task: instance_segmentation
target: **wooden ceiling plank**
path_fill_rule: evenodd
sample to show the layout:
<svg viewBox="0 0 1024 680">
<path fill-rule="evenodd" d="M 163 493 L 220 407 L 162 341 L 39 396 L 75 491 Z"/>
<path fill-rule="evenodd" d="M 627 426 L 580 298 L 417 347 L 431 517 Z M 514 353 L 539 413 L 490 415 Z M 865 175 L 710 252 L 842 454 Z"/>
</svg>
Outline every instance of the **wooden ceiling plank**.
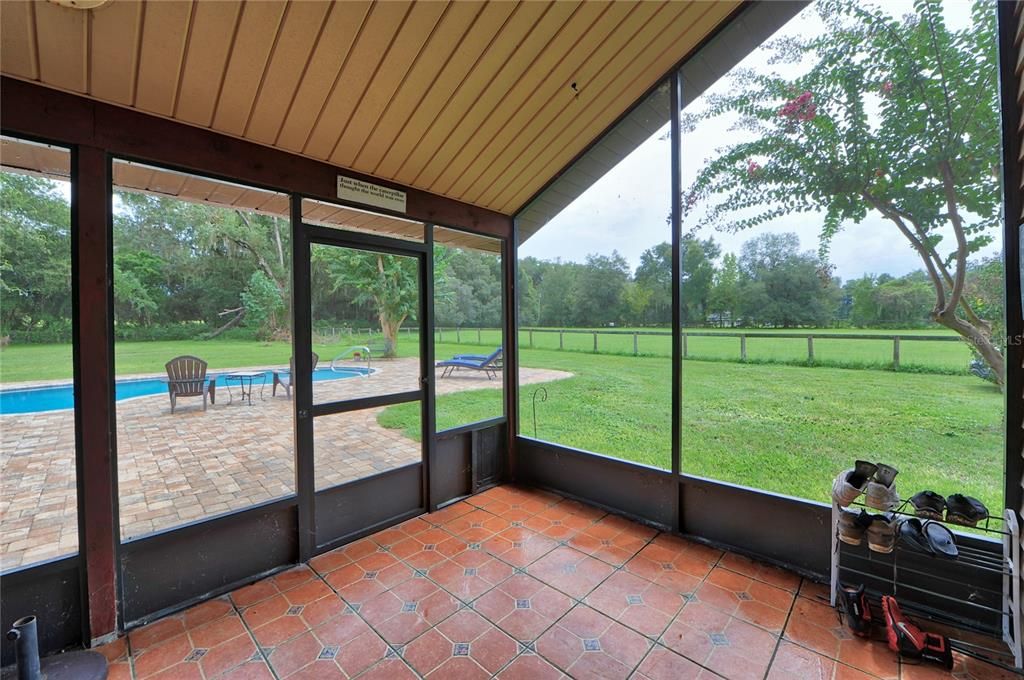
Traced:
<svg viewBox="0 0 1024 680">
<path fill-rule="evenodd" d="M 319 114 L 333 89 L 372 3 L 366 1 L 335 3 L 328 17 L 319 41 L 300 83 L 291 107 L 286 115 L 275 145 L 296 152 L 300 152 Z"/>
<path fill-rule="evenodd" d="M 418 186 L 427 187 L 436 193 L 439 189 L 438 179 L 449 166 L 457 153 L 476 139 L 479 127 L 503 105 L 509 92 L 532 68 L 537 67 L 543 56 L 553 51 L 556 55 L 567 45 L 560 45 L 556 37 L 567 31 L 573 30 L 575 16 L 579 11 L 588 16 L 581 21 L 586 24 L 604 9 L 600 3 L 584 4 L 564 1 L 554 3 L 525 39 L 521 41 L 497 74 L 489 80 L 473 104 L 465 109 L 461 118 L 429 160 L 416 174 L 412 183 Z"/>
<path fill-rule="evenodd" d="M 570 86 L 575 81 L 578 88 L 587 87 L 591 73 L 587 66 L 597 52 L 616 51 L 629 39 L 632 26 L 639 26 L 659 9 L 659 3 L 645 2 L 633 5 L 615 4 L 602 16 L 567 59 L 563 60 L 531 97 L 529 93 L 513 107 L 512 114 L 500 130 L 482 136 L 486 145 L 478 154 L 475 167 L 466 163 L 467 168 L 473 167 L 474 173 L 466 173 L 451 188 L 452 192 L 470 201 L 479 200 L 482 193 L 500 178 L 500 169 L 512 148 L 542 121 L 545 125 L 550 119 L 543 116 L 554 116 L 559 101 L 564 107 L 575 95 Z"/>
<path fill-rule="evenodd" d="M 442 113 L 449 100 L 495 40 L 498 34 L 510 19 L 517 5 L 511 2 L 491 3 L 487 4 L 457 47 L 421 100 L 407 111 L 396 111 L 396 124 L 405 113 L 405 121 L 393 126 L 398 132 L 394 140 L 388 143 L 377 158 L 368 155 L 365 167 L 371 168 L 370 173 L 378 176 L 393 177 L 401 165 L 427 132 L 432 122 L 432 117 L 415 115 L 419 111 L 435 111 Z"/>
<path fill-rule="evenodd" d="M 135 106 L 141 110 L 171 117 L 177 96 L 179 80 L 194 2 L 146 2 L 138 70 L 138 79 Z"/>
<path fill-rule="evenodd" d="M 242 3 L 236 0 L 227 1 L 222 0 L 217 2 L 201 2 L 196 5 L 192 34 L 185 57 L 183 72 L 175 117 L 181 120 L 206 127 L 212 122 L 215 106 L 241 11 Z"/>
<path fill-rule="evenodd" d="M 423 168 L 427 167 L 431 159 L 458 124 L 466 112 L 478 104 L 479 96 L 502 69 L 515 52 L 518 45 L 527 39 L 551 5 L 543 2 L 527 2 L 518 6 L 516 11 L 503 26 L 501 31 L 487 47 L 483 55 L 467 69 L 466 74 L 442 108 L 436 112 L 427 130 L 413 145 L 405 157 L 398 159 L 398 166 L 385 176 L 393 177 L 401 183 L 416 186 L 413 181 Z"/>
<path fill-rule="evenodd" d="M 695 46 L 735 9 L 736 4 L 723 3 L 694 3 L 700 14 L 686 21 L 674 21 L 663 27 L 660 33 L 643 42 L 646 48 L 641 55 L 632 59 L 617 59 L 623 74 L 636 74 L 631 83 L 622 82 L 622 91 L 607 94 L 599 100 L 604 106 L 595 108 L 591 115 L 569 121 L 557 139 L 593 139 L 642 92 L 655 82 L 657 78 L 678 61 L 680 52 L 686 53 Z M 571 147 L 564 142 L 547 147 L 538 146 L 536 158 L 525 162 L 511 174 L 508 189 L 495 199 L 495 204 L 504 206 L 508 210 L 516 210 L 544 183 L 537 178 L 552 176 L 575 155 L 578 144 Z M 529 167 L 528 178 L 523 178 L 525 167 Z M 641 63 L 637 65 L 633 62 L 639 59 Z"/>
<path fill-rule="evenodd" d="M 4 72 L 24 79 L 37 80 L 40 76 L 37 56 L 36 31 L 34 12 L 34 3 L 26 2 L 7 2 L 2 5 L 2 21 L 0 21 L 0 61 Z"/>
<path fill-rule="evenodd" d="M 671 23 L 685 21 L 693 9 L 692 3 L 673 3 L 654 5 L 644 3 L 626 19 L 616 32 L 609 36 L 607 43 L 596 50 L 597 57 L 590 59 L 578 69 L 577 79 L 580 89 L 578 96 L 556 98 L 544 104 L 528 134 L 522 134 L 513 141 L 495 161 L 492 167 L 484 171 L 477 199 L 482 202 L 495 201 L 515 175 L 509 171 L 527 155 L 531 145 L 543 143 L 552 144 L 563 139 L 556 134 L 568 125 L 568 121 L 602 105 L 601 98 L 623 85 L 617 80 L 621 71 L 613 66 L 619 58 L 632 59 L 643 52 L 647 45 L 644 41 L 652 37 L 652 33 L 662 30 Z"/>
<path fill-rule="evenodd" d="M 446 2 L 414 3 L 407 17 L 382 62 L 387 65 L 387 69 L 379 69 L 371 81 L 341 135 L 330 158 L 332 162 L 345 167 L 351 167 L 359 151 L 400 89 L 409 79 L 413 68 L 429 41 L 438 30 L 441 21 L 452 5 Z"/>
<path fill-rule="evenodd" d="M 222 87 L 216 104 L 212 127 L 219 131 L 241 137 L 247 122 L 272 50 L 277 41 L 287 5 L 279 2 L 247 2 L 243 7 L 234 43 L 229 56 Z"/>
<path fill-rule="evenodd" d="M 331 4 L 317 0 L 291 3 L 269 62 L 247 126 L 244 133 L 246 138 L 266 144 L 271 144 L 276 140 L 321 31 Z"/>
<path fill-rule="evenodd" d="M 37 2 L 35 6 L 36 36 L 39 59 L 40 80 L 50 86 L 79 93 L 87 92 L 88 76 L 87 72 L 88 56 L 88 13 L 46 2 Z"/>
<path fill-rule="evenodd" d="M 530 121 L 531 111 L 539 108 L 542 101 L 556 96 L 568 97 L 573 95 L 570 85 L 576 71 L 596 45 L 600 45 L 630 11 L 635 6 L 623 3 L 585 3 L 548 43 L 542 52 L 503 97 L 501 101 L 475 131 L 474 136 L 458 150 L 452 160 L 434 183 L 434 190 L 451 196 L 462 195 L 499 154 L 494 148 L 496 138 L 507 132 L 511 120 Z M 491 155 L 486 154 L 486 149 L 491 149 Z"/>
<path fill-rule="evenodd" d="M 437 81 L 486 4 L 479 0 L 468 1 L 464 0 L 451 4 L 440 25 L 430 37 L 428 44 L 410 70 L 407 78 L 363 142 L 358 154 L 345 165 L 352 167 L 374 168 L 403 129 L 406 122 L 417 110 L 424 98 Z"/>
<path fill-rule="evenodd" d="M 303 152 L 315 158 L 326 159 L 330 157 L 347 123 L 371 81 L 396 34 L 408 14 L 411 2 L 385 2 L 374 4 L 352 49 L 351 55 L 333 90 L 314 124 L 311 132 L 303 147 Z"/>
<path fill-rule="evenodd" d="M 134 90 L 140 34 L 142 29 L 143 3 L 138 0 L 125 0 L 120 2 L 110 3 L 93 12 L 90 30 L 91 55 L 90 62 L 90 95 L 122 105 L 132 105 L 134 101 Z"/>
</svg>

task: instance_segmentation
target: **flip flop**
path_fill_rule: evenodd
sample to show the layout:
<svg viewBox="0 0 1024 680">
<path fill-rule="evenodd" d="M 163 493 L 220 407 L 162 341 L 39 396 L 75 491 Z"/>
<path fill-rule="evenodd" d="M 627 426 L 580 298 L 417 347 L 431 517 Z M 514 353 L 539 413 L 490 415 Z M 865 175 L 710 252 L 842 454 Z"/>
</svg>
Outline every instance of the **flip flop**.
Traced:
<svg viewBox="0 0 1024 680">
<path fill-rule="evenodd" d="M 918 551 L 930 555 L 947 559 L 955 559 L 959 556 L 953 535 L 944 525 L 931 521 L 923 522 L 915 517 L 902 521 L 899 528 L 900 541 Z"/>
<path fill-rule="evenodd" d="M 929 545 L 936 556 L 947 559 L 956 559 L 958 556 L 958 549 L 952 532 L 946 527 L 938 522 L 929 521 L 924 524 L 923 530 Z"/>
<path fill-rule="evenodd" d="M 914 518 L 909 518 L 901 522 L 899 528 L 899 539 L 903 544 L 916 550 L 933 556 L 935 552 L 924 532 L 924 527 L 920 519 Z"/>
</svg>

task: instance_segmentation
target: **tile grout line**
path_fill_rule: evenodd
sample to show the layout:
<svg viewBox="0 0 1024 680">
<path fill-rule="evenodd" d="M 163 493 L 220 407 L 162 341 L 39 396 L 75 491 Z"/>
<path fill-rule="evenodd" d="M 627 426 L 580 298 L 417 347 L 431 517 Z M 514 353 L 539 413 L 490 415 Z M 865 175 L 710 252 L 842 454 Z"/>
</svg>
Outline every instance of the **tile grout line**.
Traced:
<svg viewBox="0 0 1024 680">
<path fill-rule="evenodd" d="M 800 594 L 804 579 L 802 576 L 797 588 L 787 613 L 786 617 L 775 644 L 768 664 L 762 677 L 765 680 L 768 678 L 776 659 L 779 649 L 781 646 L 790 620 Z"/>
<path fill-rule="evenodd" d="M 261 658 L 266 665 L 274 680 L 280 680 L 278 673 L 271 663 L 269 657 L 265 652 L 263 647 L 259 642 L 249 624 L 242 615 L 242 609 L 239 608 L 231 597 L 230 593 L 225 596 L 237 616 L 248 634 Z M 238 668 L 252 659 L 250 659 L 233 668 Z M 266 577 L 271 579 L 276 577 L 277 573 L 274 576 Z"/>
</svg>

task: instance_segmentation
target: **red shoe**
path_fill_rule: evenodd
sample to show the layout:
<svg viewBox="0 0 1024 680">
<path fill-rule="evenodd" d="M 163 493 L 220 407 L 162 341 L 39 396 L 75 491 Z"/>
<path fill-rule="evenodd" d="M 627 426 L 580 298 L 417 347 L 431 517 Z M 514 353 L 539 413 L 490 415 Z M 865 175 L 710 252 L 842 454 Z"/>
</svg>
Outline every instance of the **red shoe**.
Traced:
<svg viewBox="0 0 1024 680">
<path fill-rule="evenodd" d="M 881 601 L 886 624 L 888 645 L 891 650 L 907 658 L 931 661 L 941 664 L 947 669 L 953 669 L 953 659 L 948 639 L 944 636 L 923 631 L 904 617 L 895 599 L 890 596 L 882 596 Z"/>
</svg>

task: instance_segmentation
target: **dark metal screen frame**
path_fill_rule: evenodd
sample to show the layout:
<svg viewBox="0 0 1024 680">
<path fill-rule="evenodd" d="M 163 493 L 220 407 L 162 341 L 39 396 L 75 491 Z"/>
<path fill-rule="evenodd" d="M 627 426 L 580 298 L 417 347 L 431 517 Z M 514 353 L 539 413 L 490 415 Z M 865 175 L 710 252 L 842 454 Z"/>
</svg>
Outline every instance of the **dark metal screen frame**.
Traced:
<svg viewBox="0 0 1024 680">
<path fill-rule="evenodd" d="M 432 329 L 433 288 L 432 275 L 432 224 L 423 223 L 425 242 L 407 241 L 360 232 L 314 225 L 301 220 L 303 195 L 293 193 L 291 200 L 294 263 L 292 284 L 293 344 L 296 378 L 293 382 L 296 436 L 296 484 L 299 500 L 299 559 L 304 561 L 347 539 L 347 535 L 323 539 L 318 535 L 316 516 L 317 498 L 326 492 L 342 495 L 347 487 L 363 484 L 370 478 L 360 478 L 325 489 L 316 490 L 314 424 L 315 418 L 383 406 L 419 401 L 421 405 L 421 491 L 423 503 L 428 512 L 433 509 L 429 495 L 429 476 L 434 447 L 433 398 L 433 343 L 423 330 L 419 333 L 420 388 L 416 390 L 326 403 L 314 404 L 312 390 L 312 295 L 311 258 L 313 245 L 332 247 L 413 258 L 416 262 L 419 291 L 418 317 L 421 327 Z M 385 479 L 386 473 L 370 477 Z M 395 470 L 410 467 L 404 464 Z"/>
</svg>

